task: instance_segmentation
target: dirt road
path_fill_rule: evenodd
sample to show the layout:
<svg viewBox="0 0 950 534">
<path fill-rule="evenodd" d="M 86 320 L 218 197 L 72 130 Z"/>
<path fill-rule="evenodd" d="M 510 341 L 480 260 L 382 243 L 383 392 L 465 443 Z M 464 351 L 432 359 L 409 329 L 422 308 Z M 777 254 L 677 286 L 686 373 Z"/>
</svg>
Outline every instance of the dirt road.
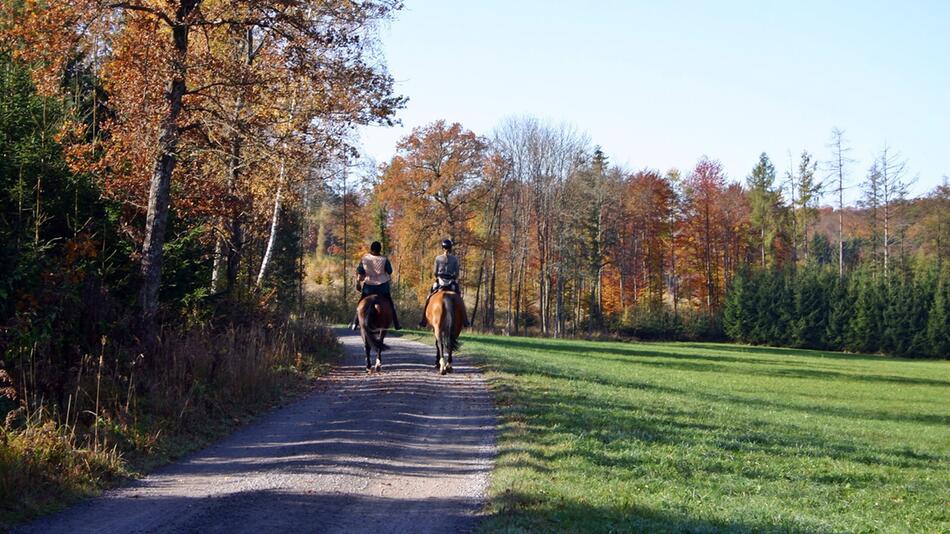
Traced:
<svg viewBox="0 0 950 534">
<path fill-rule="evenodd" d="M 465 532 L 475 528 L 484 499 L 494 451 L 495 412 L 483 378 L 463 356 L 455 361 L 455 374 L 440 376 L 433 371 L 434 348 L 396 338 L 386 339 L 392 350 L 384 353 L 382 374 L 366 376 L 361 342 L 355 333 L 341 330 L 337 332 L 347 353 L 344 363 L 327 377 L 317 392 L 270 414 L 215 445 L 157 471 L 143 479 L 20 529 L 24 532 L 372 532 Z"/>
</svg>

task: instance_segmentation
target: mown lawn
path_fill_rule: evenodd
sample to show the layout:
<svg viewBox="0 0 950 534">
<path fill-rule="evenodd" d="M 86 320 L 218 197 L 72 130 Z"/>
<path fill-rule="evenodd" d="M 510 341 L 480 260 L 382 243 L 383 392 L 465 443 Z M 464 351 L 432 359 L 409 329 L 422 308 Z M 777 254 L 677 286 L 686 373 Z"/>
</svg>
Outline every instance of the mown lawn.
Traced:
<svg viewBox="0 0 950 534">
<path fill-rule="evenodd" d="M 901 360 L 800 350 L 694 343 L 608 343 L 465 335 L 463 351 L 480 359 L 489 371 L 500 413 L 501 434 L 486 531 L 653 532 L 950 532 L 950 362 Z"/>
</svg>

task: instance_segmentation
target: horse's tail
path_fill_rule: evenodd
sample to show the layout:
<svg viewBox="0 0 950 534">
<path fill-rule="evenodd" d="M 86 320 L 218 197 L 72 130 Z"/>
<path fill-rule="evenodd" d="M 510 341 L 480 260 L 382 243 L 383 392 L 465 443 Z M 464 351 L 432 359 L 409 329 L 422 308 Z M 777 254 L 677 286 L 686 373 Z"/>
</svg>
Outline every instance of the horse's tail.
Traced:
<svg viewBox="0 0 950 534">
<path fill-rule="evenodd" d="M 370 301 L 367 306 L 364 320 L 360 324 L 362 336 L 377 352 L 381 352 L 389 348 L 382 340 L 378 332 L 374 327 L 377 319 L 376 304 Z"/>
<path fill-rule="evenodd" d="M 451 351 L 454 352 L 459 348 L 460 344 L 457 336 L 454 335 L 455 328 L 454 322 L 457 321 L 455 312 L 456 300 L 457 297 L 447 295 L 443 300 L 443 320 L 441 323 L 441 332 L 440 334 L 443 338 L 443 343 L 448 342 Z"/>
</svg>

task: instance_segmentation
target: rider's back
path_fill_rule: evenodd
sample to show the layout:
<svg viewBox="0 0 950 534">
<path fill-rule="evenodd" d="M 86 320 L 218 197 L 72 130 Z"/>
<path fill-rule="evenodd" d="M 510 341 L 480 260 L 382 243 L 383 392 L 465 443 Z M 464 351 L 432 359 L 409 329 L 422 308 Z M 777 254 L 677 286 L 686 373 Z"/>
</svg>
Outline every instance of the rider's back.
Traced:
<svg viewBox="0 0 950 534">
<path fill-rule="evenodd" d="M 380 285 L 390 281 L 390 276 L 387 272 L 386 266 L 388 262 L 388 257 L 381 255 L 366 254 L 361 261 L 363 269 L 365 272 L 363 283 L 371 285 Z"/>
</svg>

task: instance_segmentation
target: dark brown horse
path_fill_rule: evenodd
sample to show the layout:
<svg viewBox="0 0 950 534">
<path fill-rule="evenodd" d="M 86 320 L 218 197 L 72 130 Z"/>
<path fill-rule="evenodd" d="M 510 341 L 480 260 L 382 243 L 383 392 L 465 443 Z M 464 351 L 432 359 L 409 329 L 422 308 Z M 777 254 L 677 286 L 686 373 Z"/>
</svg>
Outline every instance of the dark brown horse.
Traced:
<svg viewBox="0 0 950 534">
<path fill-rule="evenodd" d="M 378 295 L 368 295 L 359 302 L 357 308 L 357 313 L 366 356 L 366 365 L 367 373 L 372 372 L 371 361 L 371 351 L 376 351 L 375 372 L 381 371 L 381 352 L 389 348 L 384 344 L 385 335 L 392 322 L 391 308 L 386 296 Z"/>
<path fill-rule="evenodd" d="M 452 372 L 452 353 L 459 348 L 458 337 L 466 321 L 466 312 L 463 300 L 459 294 L 453 291 L 441 290 L 432 296 L 425 311 L 427 322 L 434 328 L 435 345 L 437 352 L 435 365 L 443 375 Z"/>
</svg>

